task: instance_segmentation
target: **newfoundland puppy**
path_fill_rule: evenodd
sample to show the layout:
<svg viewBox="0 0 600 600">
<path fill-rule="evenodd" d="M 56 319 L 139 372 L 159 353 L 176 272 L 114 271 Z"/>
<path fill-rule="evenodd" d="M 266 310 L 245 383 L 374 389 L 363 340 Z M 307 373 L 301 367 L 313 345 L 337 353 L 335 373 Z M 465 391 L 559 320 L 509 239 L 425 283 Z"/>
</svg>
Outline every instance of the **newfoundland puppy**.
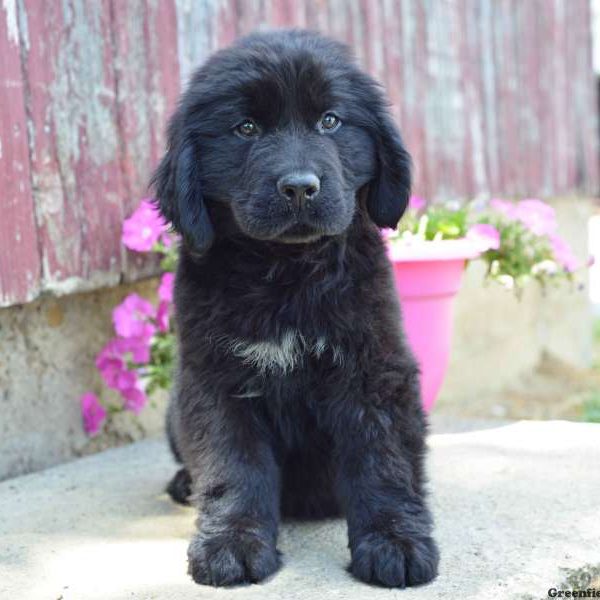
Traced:
<svg viewBox="0 0 600 600">
<path fill-rule="evenodd" d="M 280 517 L 307 518 L 346 516 L 351 559 L 349 571 L 362 581 L 394 588 L 426 583 L 436 576 L 438 560 L 426 498 L 424 464 L 426 425 L 419 394 L 419 371 L 405 340 L 390 267 L 379 228 L 396 226 L 407 204 L 410 187 L 410 159 L 377 84 L 356 66 L 345 46 L 316 34 L 298 30 L 254 34 L 213 55 L 193 76 L 169 125 L 167 151 L 152 180 L 161 212 L 182 238 L 175 293 L 180 360 L 166 426 L 173 452 L 182 466 L 167 488 L 174 500 L 198 507 L 198 529 L 188 549 L 189 572 L 197 583 L 221 586 L 262 581 L 278 569 L 281 560 L 276 546 Z"/>
</svg>

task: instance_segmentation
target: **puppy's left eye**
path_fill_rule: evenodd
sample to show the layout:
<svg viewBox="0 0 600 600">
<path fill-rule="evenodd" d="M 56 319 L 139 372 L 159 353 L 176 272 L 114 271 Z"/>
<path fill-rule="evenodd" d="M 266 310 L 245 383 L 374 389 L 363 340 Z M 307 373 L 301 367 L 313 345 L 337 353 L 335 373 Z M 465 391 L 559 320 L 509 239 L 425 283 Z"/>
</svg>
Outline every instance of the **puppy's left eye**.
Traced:
<svg viewBox="0 0 600 600">
<path fill-rule="evenodd" d="M 317 129 L 322 133 L 330 133 L 338 129 L 341 124 L 341 120 L 333 113 L 325 113 L 317 123 Z"/>
<path fill-rule="evenodd" d="M 259 134 L 259 129 L 257 124 L 253 120 L 249 119 L 245 119 L 234 128 L 235 133 L 242 137 L 247 138 L 253 137 Z"/>
</svg>

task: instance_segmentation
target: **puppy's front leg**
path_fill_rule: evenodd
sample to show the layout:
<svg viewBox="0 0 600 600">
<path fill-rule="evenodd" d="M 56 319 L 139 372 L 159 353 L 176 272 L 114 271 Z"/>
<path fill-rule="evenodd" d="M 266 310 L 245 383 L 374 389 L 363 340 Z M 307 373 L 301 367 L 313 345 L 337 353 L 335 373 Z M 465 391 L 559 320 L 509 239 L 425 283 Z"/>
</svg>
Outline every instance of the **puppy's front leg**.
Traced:
<svg viewBox="0 0 600 600">
<path fill-rule="evenodd" d="M 276 571 L 281 566 L 276 544 L 279 514 L 279 470 L 276 464 L 266 428 L 244 398 L 245 405 L 238 399 L 227 399 L 220 405 L 209 407 L 202 417 L 203 425 L 188 433 L 196 436 L 197 455 L 192 468 L 194 482 L 193 498 L 199 509 L 198 531 L 190 544 L 188 552 L 189 572 L 197 583 L 222 586 L 261 581 Z"/>
<path fill-rule="evenodd" d="M 338 491 L 346 513 L 351 557 L 350 572 L 363 581 L 390 587 L 406 587 L 428 582 L 436 576 L 439 556 L 435 543 L 431 537 L 432 521 L 425 499 L 423 467 L 425 424 L 419 401 L 417 373 L 401 365 L 379 374 L 355 389 L 361 389 L 361 394 L 347 399 L 347 410 L 343 411 L 342 423 L 338 423 L 335 436 L 338 470 Z"/>
</svg>

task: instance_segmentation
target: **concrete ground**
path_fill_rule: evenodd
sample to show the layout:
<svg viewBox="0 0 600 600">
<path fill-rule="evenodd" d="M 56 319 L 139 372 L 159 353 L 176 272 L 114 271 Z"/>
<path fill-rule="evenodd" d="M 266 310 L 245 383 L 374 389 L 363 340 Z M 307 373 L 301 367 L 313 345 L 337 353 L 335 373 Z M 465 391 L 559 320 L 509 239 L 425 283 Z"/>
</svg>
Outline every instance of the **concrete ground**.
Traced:
<svg viewBox="0 0 600 600">
<path fill-rule="evenodd" d="M 368 587 L 352 579 L 345 570 L 349 558 L 343 521 L 283 525 L 279 545 L 284 555 L 284 567 L 266 584 L 223 590 L 197 586 L 186 575 L 186 546 L 194 526 L 194 510 L 173 505 L 162 491 L 174 467 L 163 440 L 144 441 L 0 484 L 0 598 L 25 600 L 202 599 L 284 599 L 295 600 L 328 599 L 497 598 L 547 598 L 547 590 L 562 580 L 561 568 L 577 568 L 600 561 L 600 425 L 559 422 L 523 422 L 489 429 L 432 435 L 429 467 L 437 536 L 443 556 L 439 578 L 428 587 L 400 592 Z"/>
</svg>

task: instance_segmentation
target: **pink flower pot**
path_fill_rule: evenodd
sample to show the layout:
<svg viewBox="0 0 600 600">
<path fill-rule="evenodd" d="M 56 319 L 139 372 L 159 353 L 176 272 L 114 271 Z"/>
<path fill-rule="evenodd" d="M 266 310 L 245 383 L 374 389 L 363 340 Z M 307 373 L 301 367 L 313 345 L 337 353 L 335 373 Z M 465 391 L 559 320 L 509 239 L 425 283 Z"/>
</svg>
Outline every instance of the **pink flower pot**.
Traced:
<svg viewBox="0 0 600 600">
<path fill-rule="evenodd" d="M 431 410 L 439 392 L 448 365 L 452 332 L 452 310 L 454 297 L 459 289 L 466 260 L 477 257 L 479 252 L 476 246 L 467 239 L 433 242 L 396 243 L 389 248 L 389 255 L 393 265 L 396 286 L 402 309 L 404 327 L 409 343 L 421 368 L 421 383 L 422 401 L 426 412 Z"/>
</svg>

